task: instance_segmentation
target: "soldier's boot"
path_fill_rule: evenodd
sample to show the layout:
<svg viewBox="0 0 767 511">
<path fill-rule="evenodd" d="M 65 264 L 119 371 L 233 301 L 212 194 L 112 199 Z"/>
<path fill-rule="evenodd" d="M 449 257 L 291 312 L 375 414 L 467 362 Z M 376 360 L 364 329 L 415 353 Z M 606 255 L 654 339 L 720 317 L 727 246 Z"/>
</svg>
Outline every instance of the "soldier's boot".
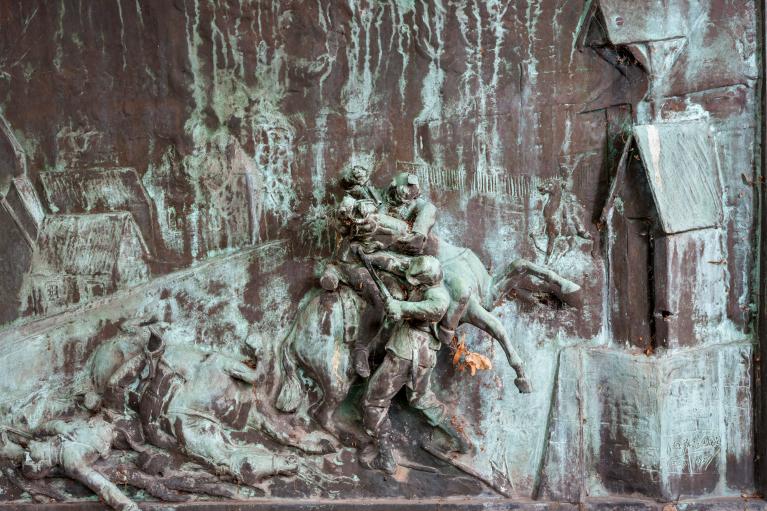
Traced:
<svg viewBox="0 0 767 511">
<path fill-rule="evenodd" d="M 370 376 L 371 372 L 369 365 L 369 354 L 367 348 L 355 347 L 353 351 L 353 366 L 356 373 L 360 376 L 364 378 L 368 378 Z"/>
<path fill-rule="evenodd" d="M 396 470 L 397 466 L 397 460 L 390 436 L 388 433 L 383 433 L 378 439 L 378 454 L 371 464 L 372 468 L 384 471 L 389 474 L 393 474 Z"/>
<path fill-rule="evenodd" d="M 444 408 L 440 405 L 420 409 L 431 425 L 445 433 L 453 442 L 455 446 L 453 450 L 462 454 L 469 453 L 472 449 L 471 444 L 465 434 L 457 428 L 452 417 L 446 415 Z"/>
</svg>

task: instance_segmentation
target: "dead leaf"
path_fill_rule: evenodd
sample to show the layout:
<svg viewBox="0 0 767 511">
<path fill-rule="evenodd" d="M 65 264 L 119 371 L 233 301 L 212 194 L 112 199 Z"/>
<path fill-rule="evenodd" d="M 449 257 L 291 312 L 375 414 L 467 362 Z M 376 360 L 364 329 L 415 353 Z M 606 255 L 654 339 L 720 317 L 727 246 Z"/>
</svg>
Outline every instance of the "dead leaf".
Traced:
<svg viewBox="0 0 767 511">
<path fill-rule="evenodd" d="M 460 363 L 461 356 L 466 352 L 465 344 L 463 338 L 459 341 L 454 336 L 453 341 L 455 352 L 453 358 L 453 364 L 457 367 Z"/>
<path fill-rule="evenodd" d="M 469 351 L 465 344 L 465 335 L 459 341 L 455 336 L 453 341 L 455 352 L 453 358 L 453 363 L 457 370 L 462 372 L 468 369 L 473 377 L 478 370 L 487 370 L 492 369 L 492 364 L 489 358 L 479 353 Z"/>
</svg>

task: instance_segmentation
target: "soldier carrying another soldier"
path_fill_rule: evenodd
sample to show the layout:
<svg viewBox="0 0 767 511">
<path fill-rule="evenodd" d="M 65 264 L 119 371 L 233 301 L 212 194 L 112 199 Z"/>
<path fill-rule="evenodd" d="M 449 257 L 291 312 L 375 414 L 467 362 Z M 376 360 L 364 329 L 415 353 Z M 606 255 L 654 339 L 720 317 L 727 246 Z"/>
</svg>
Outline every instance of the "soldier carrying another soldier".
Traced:
<svg viewBox="0 0 767 511">
<path fill-rule="evenodd" d="M 378 453 L 371 466 L 393 474 L 397 464 L 391 439 L 391 425 L 388 412 L 392 399 L 403 387 L 407 387 L 408 400 L 411 406 L 421 411 L 431 425 L 442 430 L 457 443 L 459 452 L 467 452 L 470 448 L 466 439 L 455 427 L 444 406 L 437 398 L 430 387 L 430 380 L 441 344 L 434 334 L 434 324 L 442 319 L 450 303 L 450 297 L 442 282 L 442 271 L 439 261 L 432 256 L 400 257 L 398 263 L 387 265 L 389 270 L 401 273 L 410 288 L 407 301 L 396 300 L 387 294 L 384 287 L 386 313 L 397 324 L 386 346 L 386 358 L 372 375 L 363 398 L 364 426 L 377 443 Z M 369 268 L 375 277 L 371 264 Z"/>
</svg>

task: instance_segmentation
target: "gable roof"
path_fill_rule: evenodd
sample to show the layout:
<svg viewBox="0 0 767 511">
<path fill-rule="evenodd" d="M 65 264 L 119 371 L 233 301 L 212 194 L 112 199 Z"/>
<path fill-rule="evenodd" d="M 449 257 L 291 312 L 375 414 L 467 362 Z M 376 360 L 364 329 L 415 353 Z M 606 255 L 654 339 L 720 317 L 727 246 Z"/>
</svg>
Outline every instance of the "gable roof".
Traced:
<svg viewBox="0 0 767 511">
<path fill-rule="evenodd" d="M 660 123 L 635 126 L 633 132 L 657 210 L 662 229 L 667 234 L 721 225 L 723 216 L 722 194 L 719 179 L 719 165 L 714 141 L 711 136 L 707 121 Z"/>
<path fill-rule="evenodd" d="M 687 3 L 679 0 L 644 0 L 640 2 L 633 0 L 586 0 L 583 10 L 575 31 L 574 43 L 578 46 L 583 46 L 592 23 L 598 23 L 600 31 L 613 45 L 622 45 L 652 41 L 661 41 L 685 37 L 690 32 L 687 23 Z"/>
<path fill-rule="evenodd" d="M 640 156 L 662 231 L 667 234 L 720 226 L 723 220 L 723 204 L 719 173 L 719 163 L 715 144 L 710 132 L 708 121 L 693 121 L 639 125 L 635 126 L 625 145 L 602 215 L 602 221 L 606 220 L 608 211 L 612 206 L 625 175 L 628 155 L 634 145 Z"/>
<path fill-rule="evenodd" d="M 84 215 L 57 215 L 47 216 L 43 222 L 38 241 L 38 249 L 34 258 L 32 273 L 78 275 L 112 275 L 117 269 L 123 256 L 134 260 L 125 262 L 143 267 L 144 263 L 139 259 L 149 252 L 130 212 L 115 213 Z"/>
</svg>

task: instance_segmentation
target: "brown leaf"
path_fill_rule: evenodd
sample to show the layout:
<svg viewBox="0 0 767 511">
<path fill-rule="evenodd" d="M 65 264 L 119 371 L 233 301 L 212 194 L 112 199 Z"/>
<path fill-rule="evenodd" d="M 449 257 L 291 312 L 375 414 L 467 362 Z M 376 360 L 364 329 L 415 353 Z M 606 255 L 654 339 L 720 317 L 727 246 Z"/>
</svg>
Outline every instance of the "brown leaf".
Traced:
<svg viewBox="0 0 767 511">
<path fill-rule="evenodd" d="M 487 370 L 492 368 L 492 365 L 489 359 L 483 355 L 473 352 L 468 352 L 464 357 L 465 364 L 469 366 L 472 375 L 476 374 L 476 370 Z"/>
<path fill-rule="evenodd" d="M 462 335 L 459 341 L 456 336 L 453 338 L 455 351 L 453 358 L 453 365 L 456 366 L 460 366 L 460 362 L 462 355 L 467 352 L 465 344 L 465 335 Z M 460 367 L 459 370 L 463 370 Z"/>
<path fill-rule="evenodd" d="M 481 354 L 469 351 L 465 344 L 465 338 L 464 336 L 459 340 L 454 337 L 454 348 L 453 363 L 457 370 L 462 372 L 468 369 L 473 377 L 478 370 L 488 370 L 492 368 L 492 364 L 488 357 Z"/>
</svg>

